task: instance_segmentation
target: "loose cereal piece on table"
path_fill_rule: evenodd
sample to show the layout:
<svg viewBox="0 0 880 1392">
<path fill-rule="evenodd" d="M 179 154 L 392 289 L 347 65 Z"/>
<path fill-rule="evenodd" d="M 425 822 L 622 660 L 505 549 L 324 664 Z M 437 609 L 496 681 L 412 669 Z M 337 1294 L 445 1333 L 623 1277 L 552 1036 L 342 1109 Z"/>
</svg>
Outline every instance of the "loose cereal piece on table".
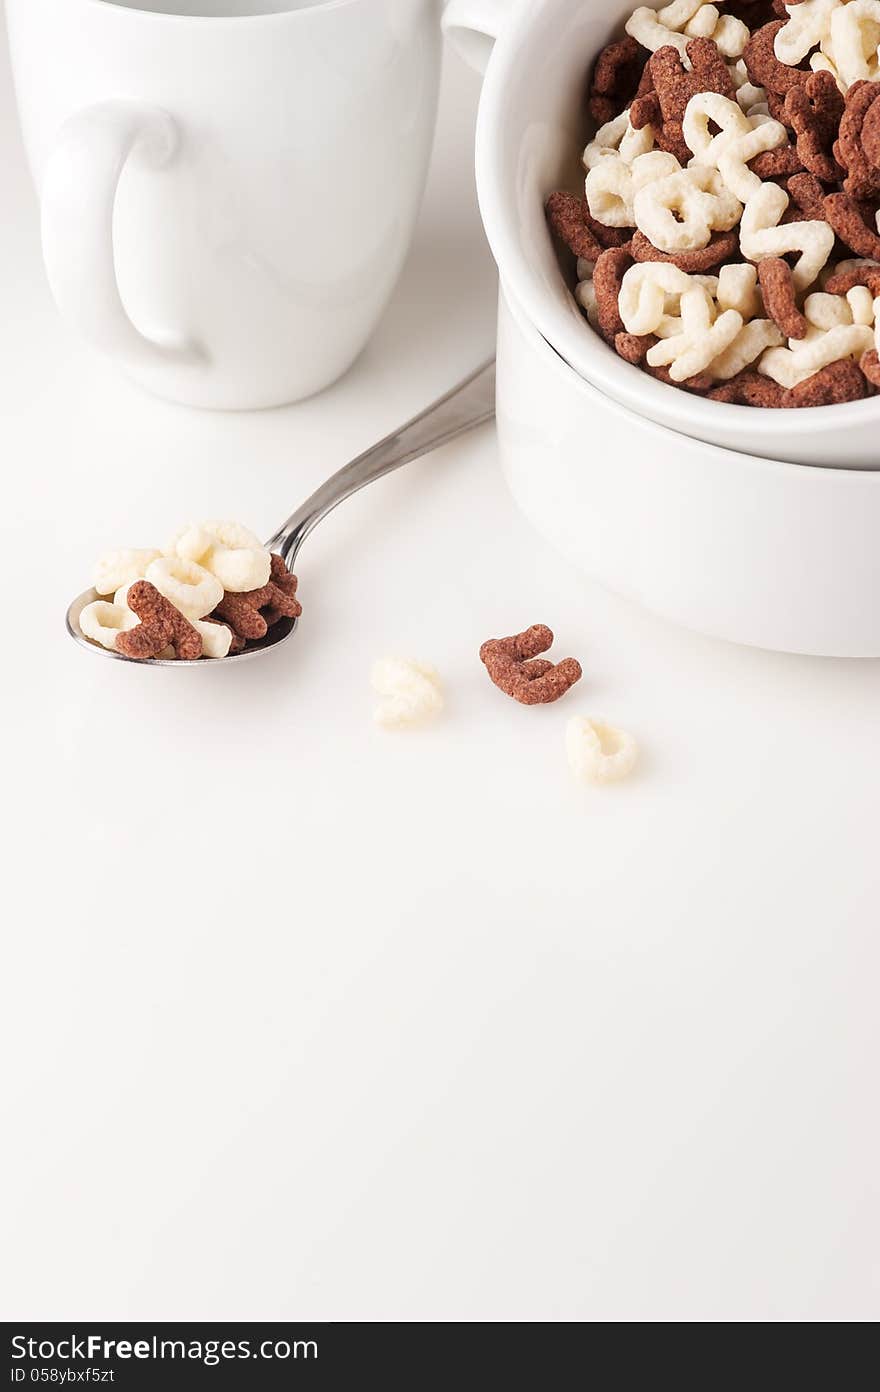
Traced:
<svg viewBox="0 0 880 1392">
<path fill-rule="evenodd" d="M 481 646 L 480 657 L 495 685 L 521 704 L 532 705 L 554 702 L 566 693 L 582 676 L 581 666 L 574 658 L 567 658 L 556 664 L 538 658 L 553 644 L 553 632 L 546 625 L 534 625 L 523 633 L 506 638 L 488 640 Z"/>
<path fill-rule="evenodd" d="M 575 715 L 566 723 L 565 744 L 569 764 L 575 776 L 584 781 L 601 784 L 619 780 L 629 775 L 637 765 L 638 751 L 636 741 L 629 733 L 611 725 L 606 720 Z"/>
<path fill-rule="evenodd" d="M 438 715 L 443 710 L 443 695 L 439 674 L 432 666 L 409 659 L 388 657 L 375 661 L 371 673 L 371 685 L 381 699 L 374 712 L 375 723 L 389 729 L 399 729 L 422 723 Z"/>
</svg>

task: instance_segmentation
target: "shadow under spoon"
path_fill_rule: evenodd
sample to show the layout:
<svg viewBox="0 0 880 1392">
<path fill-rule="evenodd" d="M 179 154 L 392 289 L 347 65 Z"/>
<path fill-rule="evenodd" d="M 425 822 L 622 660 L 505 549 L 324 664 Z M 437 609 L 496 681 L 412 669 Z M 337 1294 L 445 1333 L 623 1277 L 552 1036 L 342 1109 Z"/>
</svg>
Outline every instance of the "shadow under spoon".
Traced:
<svg viewBox="0 0 880 1392">
<path fill-rule="evenodd" d="M 419 415 L 335 473 L 294 512 L 265 545 L 281 556 L 290 571 L 305 539 L 320 522 L 341 503 L 367 485 L 411 461 L 421 457 L 495 416 L 495 362 L 491 360 Z M 98 645 L 83 635 L 78 624 L 81 610 L 100 597 L 93 588 L 74 599 L 66 614 L 66 627 L 72 639 L 91 652 L 117 661 L 135 662 L 141 666 L 187 667 L 224 665 L 257 657 L 278 646 L 293 634 L 299 620 L 283 618 L 271 626 L 263 639 L 249 643 L 244 650 L 221 659 L 163 659 L 137 660 Z"/>
</svg>

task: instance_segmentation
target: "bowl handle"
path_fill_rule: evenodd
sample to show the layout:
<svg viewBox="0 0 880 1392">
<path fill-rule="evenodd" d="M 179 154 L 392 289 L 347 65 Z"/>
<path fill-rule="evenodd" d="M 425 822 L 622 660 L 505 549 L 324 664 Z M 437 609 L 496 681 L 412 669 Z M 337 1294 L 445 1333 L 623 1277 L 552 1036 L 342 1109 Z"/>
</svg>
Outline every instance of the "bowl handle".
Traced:
<svg viewBox="0 0 880 1392">
<path fill-rule="evenodd" d="M 512 7 L 512 0 L 451 0 L 444 12 L 442 24 L 444 32 L 461 56 L 478 72 L 485 73 L 495 43 Z"/>
</svg>

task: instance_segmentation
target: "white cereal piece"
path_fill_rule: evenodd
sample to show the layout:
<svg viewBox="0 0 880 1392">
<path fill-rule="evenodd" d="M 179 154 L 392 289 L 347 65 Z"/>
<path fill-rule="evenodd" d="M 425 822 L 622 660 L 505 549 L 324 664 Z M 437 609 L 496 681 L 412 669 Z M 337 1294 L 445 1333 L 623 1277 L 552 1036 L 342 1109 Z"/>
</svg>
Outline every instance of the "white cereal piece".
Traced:
<svg viewBox="0 0 880 1392">
<path fill-rule="evenodd" d="M 107 595 L 143 576 L 148 565 L 161 556 L 161 551 L 154 549 L 123 548 L 107 552 L 99 560 L 95 568 L 93 586 L 99 595 Z"/>
<path fill-rule="evenodd" d="M 839 325 L 825 332 L 820 332 L 814 337 L 808 335 L 809 341 L 805 343 L 801 341 L 796 349 L 782 347 L 769 349 L 761 359 L 757 370 L 790 390 L 824 367 L 847 358 L 858 359 L 874 345 L 874 334 L 870 328 L 862 325 Z"/>
<path fill-rule="evenodd" d="M 599 324 L 599 315 L 597 298 L 592 276 L 591 275 L 580 280 L 575 291 L 575 297 L 587 316 L 589 322 L 596 329 Z"/>
<path fill-rule="evenodd" d="M 573 716 L 567 723 L 565 733 L 565 745 L 568 762 L 576 777 L 586 782 L 602 784 L 622 779 L 632 772 L 638 760 L 638 747 L 632 735 L 600 718 Z"/>
<path fill-rule="evenodd" d="M 713 39 L 723 56 L 735 58 L 742 54 L 749 39 L 749 29 L 743 22 L 729 15 L 722 15 L 716 5 L 703 0 L 674 0 L 658 11 L 642 7 L 635 11 L 626 25 L 626 31 L 642 45 L 653 52 L 667 44 L 678 48 L 687 68 L 691 66 L 685 49 L 690 38 L 701 37 Z"/>
<path fill-rule="evenodd" d="M 587 175 L 585 187 L 589 210 L 592 216 L 607 226 L 628 228 L 634 226 L 634 215 L 633 202 L 634 192 L 630 168 L 620 158 L 604 161 L 590 169 Z"/>
<path fill-rule="evenodd" d="M 815 48 L 830 35 L 833 12 L 841 6 L 843 0 L 803 0 L 799 4 L 786 7 L 789 18 L 777 34 L 774 43 L 775 56 L 782 63 L 795 67 Z"/>
<path fill-rule="evenodd" d="M 716 298 L 720 310 L 733 309 L 740 313 L 745 322 L 761 314 L 762 298 L 758 289 L 757 267 L 750 263 L 724 265 L 719 271 Z"/>
<path fill-rule="evenodd" d="M 721 17 L 720 12 L 714 4 L 706 3 L 699 7 L 693 17 L 680 27 L 690 37 L 700 37 L 711 38 Z"/>
<path fill-rule="evenodd" d="M 611 121 L 600 127 L 593 139 L 585 148 L 582 159 L 585 168 L 589 171 L 610 158 L 618 158 L 628 165 L 641 155 L 651 151 L 654 145 L 654 132 L 650 125 L 637 129 L 632 126 L 628 108 Z"/>
<path fill-rule="evenodd" d="M 211 521 L 187 528 L 175 537 L 171 553 L 202 566 L 217 578 L 226 591 L 241 593 L 259 588 L 268 582 L 271 565 L 270 554 L 253 532 L 238 523 L 225 521 Z"/>
<path fill-rule="evenodd" d="M 632 126 L 627 112 L 627 127 L 621 140 L 618 151 L 619 156 L 625 164 L 632 165 L 637 159 L 653 150 L 655 141 L 654 130 L 650 124 L 638 129 Z"/>
<path fill-rule="evenodd" d="M 740 244 L 743 255 L 748 259 L 756 262 L 769 257 L 784 257 L 788 252 L 799 251 L 800 256 L 793 270 L 793 282 L 796 291 L 804 291 L 815 281 L 830 256 L 835 240 L 833 229 L 824 221 L 813 220 L 779 225 L 781 218 L 789 204 L 788 194 L 776 185 L 768 182 L 761 185 L 746 201 L 740 226 Z"/>
<path fill-rule="evenodd" d="M 752 83 L 747 70 L 744 60 L 740 58 L 735 62 L 727 65 L 735 89 L 737 103 L 746 114 L 753 114 L 753 108 L 766 103 L 767 97 L 765 89 Z"/>
<path fill-rule="evenodd" d="M 608 158 L 620 157 L 619 148 L 624 135 L 630 124 L 629 111 L 625 110 L 615 118 L 599 127 L 592 141 L 588 143 L 583 153 L 582 160 L 585 169 L 589 171 Z"/>
<path fill-rule="evenodd" d="M 873 305 L 875 320 L 875 347 L 880 353 L 880 297 L 874 299 Z"/>
<path fill-rule="evenodd" d="M 212 612 L 223 598 L 224 588 L 220 581 L 200 564 L 177 556 L 156 559 L 147 567 L 145 578 L 188 619 L 204 617 Z"/>
<path fill-rule="evenodd" d="M 669 262 L 637 263 L 627 270 L 622 280 L 617 310 L 628 333 L 639 335 L 653 334 L 666 314 L 668 295 L 682 296 L 692 289 L 692 278 Z"/>
<path fill-rule="evenodd" d="M 714 231 L 728 231 L 736 225 L 742 212 L 742 204 L 726 186 L 718 171 L 708 166 L 693 164 L 686 169 L 654 180 L 636 192 L 633 204 L 635 224 L 657 249 L 667 252 L 698 250 L 707 246 Z"/>
<path fill-rule="evenodd" d="M 803 313 L 809 325 L 823 332 L 835 327 L 854 323 L 852 310 L 847 298 L 822 292 L 813 292 L 804 300 Z"/>
<path fill-rule="evenodd" d="M 840 74 L 827 40 L 820 49 L 810 55 L 809 64 L 813 71 L 828 71 L 834 77 L 841 94 L 846 95 L 847 87 Z"/>
<path fill-rule="evenodd" d="M 880 72 L 878 61 L 878 45 L 880 41 L 880 0 L 849 0 L 846 4 L 834 9 L 830 16 L 829 33 L 824 39 L 840 80 L 846 89 L 857 81 L 864 80 L 876 81 Z"/>
<path fill-rule="evenodd" d="M 707 370 L 714 377 L 720 380 L 728 380 L 756 361 L 765 350 L 782 345 L 784 341 L 783 335 L 772 320 L 756 318 L 745 324 L 728 348 L 711 361 Z"/>
<path fill-rule="evenodd" d="M 224 658 L 228 655 L 232 641 L 232 631 L 226 624 L 208 622 L 202 619 L 189 619 L 191 626 L 195 628 L 202 640 L 202 657 L 216 659 Z"/>
<path fill-rule="evenodd" d="M 747 133 L 751 128 L 745 115 L 738 104 L 718 93 L 707 91 L 693 95 L 687 103 L 682 124 L 684 137 L 696 160 L 700 163 L 718 165 L 714 155 L 724 138 L 732 135 Z M 717 133 L 712 133 L 709 128 L 712 123 L 720 128 Z"/>
<path fill-rule="evenodd" d="M 688 102 L 683 122 L 684 139 L 699 163 L 718 170 L 727 189 L 743 204 L 761 185 L 761 178 L 748 168 L 748 163 L 761 153 L 780 147 L 788 142 L 788 133 L 781 123 L 763 115 L 747 116 L 736 102 L 713 91 L 695 94 Z M 717 134 L 712 132 L 714 126 L 721 127 Z"/>
<path fill-rule="evenodd" d="M 684 171 L 676 157 L 668 151 L 653 150 L 637 157 L 632 163 L 630 169 L 635 194 L 652 182 Z"/>
<path fill-rule="evenodd" d="M 672 0 L 656 12 L 658 21 L 669 29 L 680 31 L 695 17 L 700 10 L 707 7 L 707 0 Z"/>
<path fill-rule="evenodd" d="M 643 47 L 653 53 L 662 47 L 671 45 L 677 49 L 687 69 L 691 67 L 687 52 L 688 37 L 668 27 L 661 22 L 656 11 L 642 5 L 635 10 L 625 24 L 626 33 L 635 39 Z"/>
<path fill-rule="evenodd" d="M 647 362 L 652 366 L 669 366 L 671 379 L 676 382 L 682 382 L 706 370 L 712 362 L 729 348 L 743 327 L 742 317 L 735 311 L 729 310 L 715 318 L 711 299 L 702 287 L 696 287 L 681 296 L 680 333 L 655 344 L 647 352 Z"/>
<path fill-rule="evenodd" d="M 723 15 L 712 5 L 707 5 L 686 27 L 685 31 L 688 36 L 710 38 L 724 57 L 738 58 L 744 51 L 750 36 L 749 28 L 740 20 L 730 15 Z M 703 14 L 707 15 L 715 9 L 714 23 L 710 31 L 706 32 L 707 22 L 702 20 Z"/>
<path fill-rule="evenodd" d="M 865 286 L 855 286 L 846 293 L 846 300 L 850 309 L 853 323 L 861 325 L 873 326 L 875 322 L 875 302 L 869 289 Z"/>
<path fill-rule="evenodd" d="M 745 86 L 749 84 L 751 80 L 744 59 L 740 58 L 727 65 L 733 86 L 737 93 Z"/>
<path fill-rule="evenodd" d="M 653 180 L 683 171 L 676 157 L 668 152 L 653 150 L 636 157 L 630 165 L 619 159 L 605 161 L 589 170 L 586 180 L 586 194 L 591 215 L 606 225 L 627 228 L 635 226 L 634 199 L 637 192 Z"/>
<path fill-rule="evenodd" d="M 433 667 L 410 659 L 387 657 L 374 662 L 371 673 L 371 685 L 381 699 L 375 709 L 374 716 L 376 723 L 388 729 L 398 729 L 421 723 L 438 715 L 443 709 L 442 687 L 438 673 Z"/>
<path fill-rule="evenodd" d="M 115 649 L 116 633 L 128 631 L 139 624 L 138 616 L 125 606 L 103 600 L 97 600 L 85 606 L 80 613 L 79 620 L 80 629 L 84 636 L 110 650 Z"/>
<path fill-rule="evenodd" d="M 784 125 L 762 112 L 754 111 L 745 117 L 749 130 L 732 136 L 728 140 L 720 142 L 717 151 L 717 167 L 726 185 L 743 204 L 761 183 L 760 177 L 748 167 L 749 162 L 761 153 L 778 148 L 787 143 L 788 134 Z"/>
</svg>

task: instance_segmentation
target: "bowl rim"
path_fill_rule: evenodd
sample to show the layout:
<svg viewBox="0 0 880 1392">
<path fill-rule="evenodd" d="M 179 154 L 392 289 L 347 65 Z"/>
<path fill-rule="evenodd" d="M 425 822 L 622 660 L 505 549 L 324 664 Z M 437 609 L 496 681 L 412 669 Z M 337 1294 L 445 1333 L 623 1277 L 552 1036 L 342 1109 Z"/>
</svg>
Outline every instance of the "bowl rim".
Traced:
<svg viewBox="0 0 880 1392">
<path fill-rule="evenodd" d="M 774 408 L 749 408 L 705 399 L 662 382 L 621 359 L 585 321 L 550 300 L 520 242 L 513 218 L 505 218 L 504 208 L 512 193 L 503 179 L 498 147 L 506 116 L 508 94 L 527 73 L 535 42 L 528 36 L 558 0 L 533 0 L 528 4 L 517 4 L 495 45 L 486 73 L 477 118 L 475 159 L 478 199 L 486 234 L 503 280 L 513 289 L 513 295 L 543 339 L 574 373 L 630 410 L 667 429 L 705 439 L 704 430 L 715 434 L 726 431 L 744 446 L 747 442 L 799 438 L 815 433 L 820 424 L 824 434 L 880 419 L 880 396 L 797 411 Z M 847 468 L 809 464 L 792 467 Z"/>
<path fill-rule="evenodd" d="M 500 293 L 504 306 L 530 350 L 541 355 L 546 367 L 564 380 L 566 386 L 587 398 L 592 406 L 611 411 L 646 433 L 674 437 L 681 448 L 692 450 L 727 468 L 733 464 L 763 476 L 770 472 L 788 477 L 796 476 L 806 487 L 811 478 L 814 483 L 833 481 L 841 487 L 864 488 L 880 488 L 880 470 L 831 466 L 796 464 L 701 440 L 655 420 L 607 395 L 595 384 L 577 372 L 541 333 L 525 309 L 502 279 Z"/>
</svg>

